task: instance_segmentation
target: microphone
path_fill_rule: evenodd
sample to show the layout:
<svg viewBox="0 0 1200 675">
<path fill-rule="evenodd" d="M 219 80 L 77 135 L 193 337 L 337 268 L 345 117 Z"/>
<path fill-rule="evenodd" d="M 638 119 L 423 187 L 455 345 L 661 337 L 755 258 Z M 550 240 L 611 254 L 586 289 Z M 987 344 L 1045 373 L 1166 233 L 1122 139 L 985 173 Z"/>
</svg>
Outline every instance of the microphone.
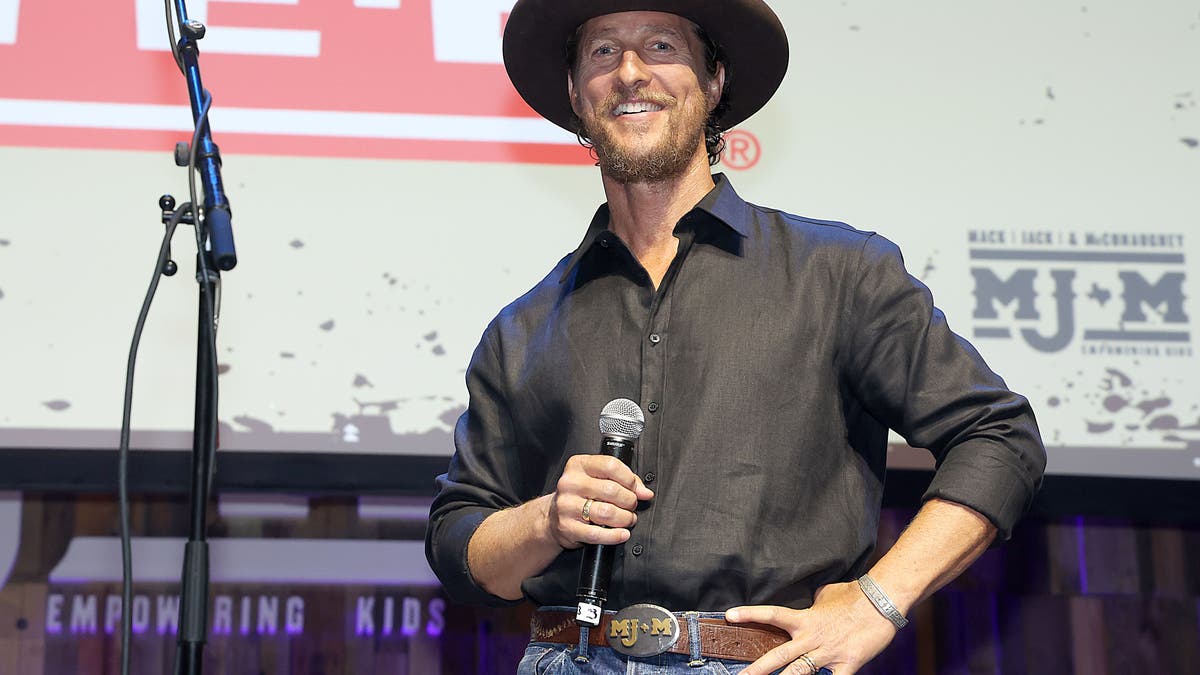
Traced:
<svg viewBox="0 0 1200 675">
<path fill-rule="evenodd" d="M 578 603 L 576 617 L 577 623 L 593 627 L 599 626 L 603 604 L 607 599 L 609 582 L 611 577 L 615 546 L 610 545 L 588 544 L 584 548 L 577 591 Z M 645 425 L 645 417 L 638 404 L 628 399 L 618 398 L 605 405 L 600 415 L 599 425 L 602 438 L 599 453 L 615 457 L 628 466 L 631 461 L 636 441 L 642 433 Z"/>
</svg>

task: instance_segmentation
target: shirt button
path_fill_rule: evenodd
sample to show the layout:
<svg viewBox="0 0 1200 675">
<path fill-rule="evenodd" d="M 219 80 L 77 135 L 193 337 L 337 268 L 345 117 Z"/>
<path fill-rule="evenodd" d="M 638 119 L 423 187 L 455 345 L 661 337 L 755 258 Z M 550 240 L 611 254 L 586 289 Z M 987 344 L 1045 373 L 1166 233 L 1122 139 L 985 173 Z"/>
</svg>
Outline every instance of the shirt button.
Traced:
<svg viewBox="0 0 1200 675">
<path fill-rule="evenodd" d="M 608 240 L 606 239 L 600 239 L 599 243 L 602 248 L 609 248 L 610 245 Z"/>
<path fill-rule="evenodd" d="M 636 544 L 632 547 L 632 551 L 635 556 L 640 556 L 644 551 L 644 546 L 641 544 Z"/>
<path fill-rule="evenodd" d="M 649 336 L 649 341 L 653 344 L 659 344 L 661 341 L 661 337 L 658 333 L 654 333 Z"/>
<path fill-rule="evenodd" d="M 650 413 L 654 413 L 658 411 L 660 405 L 656 402 L 650 402 L 647 407 L 647 409 Z"/>
<path fill-rule="evenodd" d="M 656 479 L 656 474 L 653 472 L 647 472 L 644 476 L 644 482 L 647 484 L 653 483 Z"/>
</svg>

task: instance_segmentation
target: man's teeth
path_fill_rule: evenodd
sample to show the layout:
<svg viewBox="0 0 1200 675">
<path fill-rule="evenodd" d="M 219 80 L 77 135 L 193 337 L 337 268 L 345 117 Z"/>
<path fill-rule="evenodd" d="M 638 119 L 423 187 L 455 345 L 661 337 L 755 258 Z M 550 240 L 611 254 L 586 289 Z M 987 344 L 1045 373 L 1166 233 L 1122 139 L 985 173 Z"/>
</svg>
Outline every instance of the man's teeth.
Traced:
<svg viewBox="0 0 1200 675">
<path fill-rule="evenodd" d="M 663 106 L 646 102 L 621 103 L 615 107 L 613 111 L 614 115 L 634 114 L 648 112 L 654 112 L 663 110 Z"/>
</svg>

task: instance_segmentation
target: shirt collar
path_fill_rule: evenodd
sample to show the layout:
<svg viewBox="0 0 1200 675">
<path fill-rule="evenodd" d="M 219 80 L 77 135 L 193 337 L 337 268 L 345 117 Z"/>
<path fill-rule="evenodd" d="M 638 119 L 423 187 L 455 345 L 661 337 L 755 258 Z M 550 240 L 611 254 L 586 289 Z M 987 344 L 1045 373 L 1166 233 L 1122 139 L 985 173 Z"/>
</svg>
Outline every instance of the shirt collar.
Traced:
<svg viewBox="0 0 1200 675">
<path fill-rule="evenodd" d="M 720 173 L 713 175 L 715 186 L 697 204 L 694 208 L 682 217 L 675 230 L 687 222 L 695 222 L 694 214 L 705 214 L 711 217 L 704 220 L 714 220 L 724 225 L 742 237 L 749 236 L 751 216 L 750 207 L 736 192 L 726 176 Z M 609 243 L 616 235 L 609 231 L 610 211 L 606 202 L 598 208 L 590 223 L 584 238 L 571 256 L 560 278 L 560 284 L 569 277 L 580 261 L 594 245 Z"/>
<path fill-rule="evenodd" d="M 694 210 L 704 211 L 726 225 L 742 237 L 749 237 L 752 214 L 750 207 L 737 193 L 728 179 L 723 173 L 713 175 L 715 187 L 698 203 Z"/>
</svg>

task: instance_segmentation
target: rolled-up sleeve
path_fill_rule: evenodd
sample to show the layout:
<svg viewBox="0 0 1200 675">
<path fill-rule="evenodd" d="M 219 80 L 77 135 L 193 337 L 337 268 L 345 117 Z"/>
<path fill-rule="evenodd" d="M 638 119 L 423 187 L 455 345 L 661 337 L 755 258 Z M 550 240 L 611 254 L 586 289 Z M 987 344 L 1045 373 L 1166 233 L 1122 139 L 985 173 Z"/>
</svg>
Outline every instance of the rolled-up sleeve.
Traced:
<svg viewBox="0 0 1200 675">
<path fill-rule="evenodd" d="M 872 235 L 865 242 L 847 324 L 846 378 L 864 406 L 877 419 L 899 433 L 913 446 L 930 449 L 938 466 L 924 499 L 939 498 L 965 505 L 985 516 L 998 528 L 1000 540 L 1008 538 L 1015 523 L 1028 508 L 1040 484 L 1047 459 L 1032 410 L 1026 398 L 1010 391 L 969 342 L 952 332 L 942 312 L 935 307 L 929 289 L 906 272 L 898 247 L 879 235 Z"/>
<path fill-rule="evenodd" d="M 466 376 L 469 398 L 468 408 L 457 421 L 454 437 L 456 450 L 447 473 L 437 477 L 438 492 L 431 507 L 425 542 L 427 559 L 450 597 L 459 602 L 490 605 L 505 605 L 514 603 L 489 593 L 476 583 L 468 567 L 467 548 L 470 540 L 481 523 L 494 512 L 521 504 L 517 486 L 520 474 L 520 459 L 516 450 L 512 423 L 506 399 L 502 365 L 495 342 L 494 324 L 485 333 L 471 360 Z"/>
</svg>

